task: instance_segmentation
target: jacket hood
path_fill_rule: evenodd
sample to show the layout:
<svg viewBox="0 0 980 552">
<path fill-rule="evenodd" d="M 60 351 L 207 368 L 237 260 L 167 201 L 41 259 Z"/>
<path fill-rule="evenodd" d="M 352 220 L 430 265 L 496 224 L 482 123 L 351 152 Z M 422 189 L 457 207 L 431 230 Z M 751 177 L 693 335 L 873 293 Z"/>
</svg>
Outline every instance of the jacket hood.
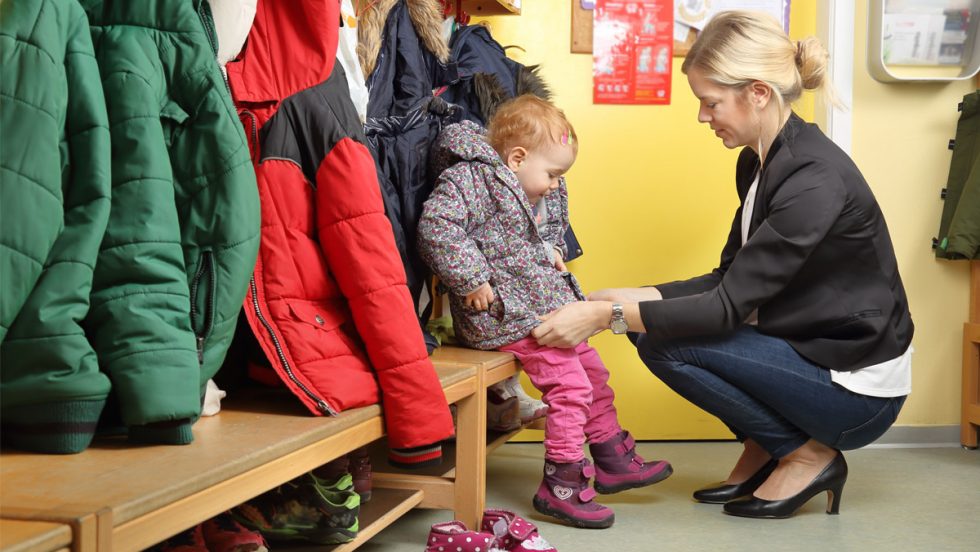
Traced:
<svg viewBox="0 0 980 552">
<path fill-rule="evenodd" d="M 504 163 L 500 156 L 489 144 L 486 140 L 484 129 L 472 121 L 462 121 L 464 122 L 449 125 L 441 132 L 431 152 L 433 174 L 441 174 L 444 170 L 461 161 L 476 161 L 490 165 L 503 167 Z"/>
<path fill-rule="evenodd" d="M 335 1 L 311 0 L 265 1 L 258 2 L 255 18 L 241 59 L 227 63 L 228 78 L 236 102 L 259 102 L 278 101 L 325 81 L 330 76 L 335 63 L 339 36 L 340 4 Z"/>
<path fill-rule="evenodd" d="M 357 51 L 364 77 L 369 78 L 376 65 L 386 22 L 393 7 L 400 1 L 405 1 L 415 32 L 425 46 L 440 62 L 445 63 L 449 61 L 449 48 L 447 40 L 442 34 L 443 6 L 441 0 L 378 0 L 368 6 L 363 13 L 358 15 L 358 42 Z"/>
</svg>

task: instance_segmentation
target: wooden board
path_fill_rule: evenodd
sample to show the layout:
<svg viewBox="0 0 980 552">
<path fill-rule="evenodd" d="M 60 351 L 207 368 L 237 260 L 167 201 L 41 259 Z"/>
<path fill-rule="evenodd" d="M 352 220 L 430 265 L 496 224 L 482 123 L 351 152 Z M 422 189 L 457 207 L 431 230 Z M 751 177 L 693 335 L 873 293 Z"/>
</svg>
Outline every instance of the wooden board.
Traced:
<svg viewBox="0 0 980 552">
<path fill-rule="evenodd" d="M 462 8 L 464 12 L 472 16 L 507 15 L 520 15 L 522 9 L 514 5 L 512 0 L 462 0 Z"/>
<path fill-rule="evenodd" d="M 8 519 L 0 519 L 0 552 L 50 552 L 67 548 L 71 544 L 72 538 L 71 531 L 68 525 L 50 522 L 16 520 Z"/>
</svg>

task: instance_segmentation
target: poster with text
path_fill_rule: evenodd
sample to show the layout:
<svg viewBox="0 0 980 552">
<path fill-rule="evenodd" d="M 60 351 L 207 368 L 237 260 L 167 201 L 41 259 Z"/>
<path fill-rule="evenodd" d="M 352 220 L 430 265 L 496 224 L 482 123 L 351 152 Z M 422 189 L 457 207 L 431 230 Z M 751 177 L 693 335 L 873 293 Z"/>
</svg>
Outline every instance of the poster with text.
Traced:
<svg viewBox="0 0 980 552">
<path fill-rule="evenodd" d="M 593 39 L 593 103 L 598 104 L 669 104 L 672 67 L 673 31 L 673 0 L 597 0 L 594 12 Z"/>
</svg>

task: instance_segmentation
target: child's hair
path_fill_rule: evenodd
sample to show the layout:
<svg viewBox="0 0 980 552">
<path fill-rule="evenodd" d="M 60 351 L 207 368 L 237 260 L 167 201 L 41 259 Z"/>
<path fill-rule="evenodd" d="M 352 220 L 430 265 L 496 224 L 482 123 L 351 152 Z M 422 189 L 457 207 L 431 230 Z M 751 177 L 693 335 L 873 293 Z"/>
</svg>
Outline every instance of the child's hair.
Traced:
<svg viewBox="0 0 980 552">
<path fill-rule="evenodd" d="M 741 88 L 756 80 L 764 82 L 770 86 L 781 110 L 788 104 L 797 100 L 804 89 L 822 89 L 830 103 L 838 103 L 827 76 L 828 52 L 817 38 L 810 37 L 800 41 L 791 41 L 777 21 L 766 14 L 744 11 L 726 11 L 715 16 L 699 34 L 682 64 L 681 70 L 685 75 L 693 68 L 697 68 L 709 79 L 722 86 Z"/>
<path fill-rule="evenodd" d="M 493 149 L 503 156 L 507 147 L 520 146 L 531 150 L 548 143 L 568 145 L 577 153 L 578 143 L 574 129 L 561 110 L 549 102 L 531 94 L 525 94 L 508 101 L 499 107 L 488 125 L 487 140 Z"/>
</svg>

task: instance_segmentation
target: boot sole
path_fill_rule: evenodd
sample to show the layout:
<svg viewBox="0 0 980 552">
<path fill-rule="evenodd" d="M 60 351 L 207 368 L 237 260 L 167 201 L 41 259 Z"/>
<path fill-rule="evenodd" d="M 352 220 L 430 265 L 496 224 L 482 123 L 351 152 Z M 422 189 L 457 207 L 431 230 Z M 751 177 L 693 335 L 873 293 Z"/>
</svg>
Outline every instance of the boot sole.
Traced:
<svg viewBox="0 0 980 552">
<path fill-rule="evenodd" d="M 533 500 L 533 506 L 539 513 L 550 516 L 579 528 L 602 529 L 607 528 L 613 525 L 615 518 L 614 514 L 605 519 L 599 520 L 585 520 L 572 517 L 562 511 L 551 508 L 547 502 L 535 496 Z"/>
<path fill-rule="evenodd" d="M 596 492 L 600 494 L 611 494 L 630 489 L 644 487 L 658 483 L 666 479 L 673 473 L 672 466 L 669 465 L 655 477 L 644 481 L 626 482 L 612 486 L 601 485 L 596 479 L 593 486 Z"/>
</svg>

